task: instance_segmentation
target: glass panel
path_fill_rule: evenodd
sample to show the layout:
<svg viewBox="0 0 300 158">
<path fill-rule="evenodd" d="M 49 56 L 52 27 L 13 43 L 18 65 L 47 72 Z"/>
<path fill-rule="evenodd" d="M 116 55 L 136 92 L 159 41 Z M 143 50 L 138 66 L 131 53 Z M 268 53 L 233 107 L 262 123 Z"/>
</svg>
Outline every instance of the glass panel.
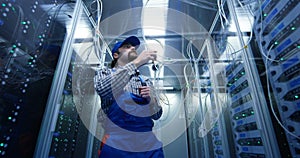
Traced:
<svg viewBox="0 0 300 158">
<path fill-rule="evenodd" d="M 21 1 L 9 0 L 1 0 L 0 19 L 0 112 L 0 157 L 33 157 L 47 101 L 52 81 L 55 74 L 56 67 L 66 32 L 66 28 L 62 21 L 62 17 L 58 16 L 62 13 L 62 8 L 65 9 L 74 6 L 74 2 L 69 1 L 62 4 L 53 5 L 52 1 L 48 0 Z M 63 12 L 67 15 L 72 14 L 72 12 Z M 68 20 L 68 15 L 63 17 Z"/>
<path fill-rule="evenodd" d="M 85 11 L 81 5 L 78 17 L 72 17 L 78 19 L 75 25 L 76 25 L 74 32 L 71 32 L 73 26 L 69 26 L 69 30 L 70 34 L 74 33 L 72 41 L 67 50 L 71 51 L 70 62 L 66 62 L 68 69 L 65 80 L 62 94 L 60 98 L 59 109 L 56 113 L 57 117 L 55 129 L 53 132 L 53 136 L 49 153 L 49 157 L 92 157 L 90 156 L 97 157 L 97 151 L 99 147 L 99 141 L 94 140 L 95 130 L 97 123 L 95 122 L 97 109 L 99 109 L 99 101 L 97 102 L 93 84 L 94 71 L 91 67 L 94 58 L 97 58 L 94 51 L 93 34 L 93 27 Z M 93 143 L 95 143 L 95 148 L 93 151 Z"/>
</svg>

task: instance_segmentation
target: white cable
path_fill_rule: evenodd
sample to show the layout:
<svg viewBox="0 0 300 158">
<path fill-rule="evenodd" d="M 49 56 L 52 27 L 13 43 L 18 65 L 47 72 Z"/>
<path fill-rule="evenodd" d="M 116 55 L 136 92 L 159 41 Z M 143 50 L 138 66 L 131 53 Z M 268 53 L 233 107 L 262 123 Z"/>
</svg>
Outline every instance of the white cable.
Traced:
<svg viewBox="0 0 300 158">
<path fill-rule="evenodd" d="M 229 42 L 227 42 L 226 49 L 225 51 L 227 52 L 225 52 L 228 59 L 232 58 L 233 61 L 235 57 L 233 56 L 237 54 L 236 53 L 232 53 L 230 52 L 235 52 L 235 50 L 231 43 Z"/>
<path fill-rule="evenodd" d="M 270 105 L 272 113 L 278 123 L 284 130 L 285 131 L 292 136 L 298 139 L 300 139 L 300 137 L 291 132 L 282 124 L 280 120 L 277 116 L 274 110 L 274 107 L 272 101 L 273 99 L 271 98 L 270 85 L 269 86 L 270 82 L 269 84 L 268 72 L 266 72 L 267 88 L 268 92 L 268 97 L 270 101 Z M 268 64 L 266 61 L 266 71 L 268 70 Z"/>
<path fill-rule="evenodd" d="M 155 66 L 156 70 L 154 72 L 154 80 L 153 85 L 155 88 L 155 92 L 157 93 L 153 94 L 157 97 L 155 98 L 159 98 L 159 101 L 157 102 L 161 102 L 158 104 L 163 104 L 167 106 L 167 113 L 164 112 L 165 117 L 159 119 L 159 122 L 161 122 L 165 120 L 169 117 L 170 109 L 170 103 L 168 98 L 165 93 L 166 92 L 162 92 L 162 90 L 159 90 L 157 84 L 157 76 L 160 76 L 160 71 L 163 66 L 163 62 L 160 66 L 157 67 L 153 60 L 153 66 Z M 149 1 L 150 0 L 146 0 L 148 1 L 143 5 L 141 13 L 141 26 L 143 26 L 143 22 L 144 14 L 145 9 Z M 142 31 L 142 37 L 145 43 L 145 50 L 149 50 L 149 48 L 146 42 L 147 40 L 144 33 Z M 161 43 L 161 42 L 156 39 L 151 39 L 159 43 L 159 44 L 164 50 L 164 46 Z M 160 123 L 157 125 L 160 126 Z M 161 63 L 160 61 L 159 63 Z"/>
<path fill-rule="evenodd" d="M 265 65 L 266 69 L 266 73 L 264 74 L 266 74 L 267 86 L 268 93 L 268 97 L 270 101 L 270 105 L 272 113 L 275 118 L 280 126 L 289 134 L 294 137 L 298 139 L 300 139 L 300 137 L 296 135 L 291 132 L 282 124 L 280 120 L 277 116 L 274 110 L 274 107 L 272 101 L 273 99 L 271 97 L 270 85 L 269 80 L 269 76 L 267 70 L 268 72 L 268 60 L 266 60 Z M 270 51 L 271 50 L 273 45 L 272 45 L 269 50 L 268 49 L 267 55 L 269 55 Z"/>
<path fill-rule="evenodd" d="M 217 0 L 218 10 L 220 11 L 218 11 L 220 19 L 221 25 L 223 29 L 225 28 L 223 22 L 223 18 L 221 17 L 223 17 L 221 13 L 220 0 Z"/>
<path fill-rule="evenodd" d="M 102 0 L 97 0 L 97 15 L 98 19 L 97 20 L 97 24 L 95 30 L 94 42 L 95 46 L 95 53 L 100 62 L 101 66 L 103 66 L 105 58 L 104 59 L 104 55 L 108 50 L 108 53 L 112 59 L 113 59 L 111 50 L 110 50 L 108 45 L 105 40 L 101 32 L 100 31 L 100 23 L 102 16 L 103 9 L 103 5 Z M 102 42 L 104 49 L 101 49 L 101 45 L 100 41 Z M 101 55 L 97 54 L 99 53 L 103 55 Z"/>
<path fill-rule="evenodd" d="M 231 53 L 233 54 L 238 53 L 239 52 L 247 48 L 248 48 L 248 46 L 250 43 L 253 37 L 253 29 L 250 30 L 250 35 L 248 40 L 244 46 L 238 50 L 234 52 Z M 246 14 L 247 16 L 248 22 L 249 20 L 249 25 L 252 26 L 253 26 L 251 19 L 249 15 L 250 14 Z M 250 11 L 248 10 L 246 10 L 243 5 L 240 1 L 241 0 L 238 0 L 238 2 L 242 9 L 248 12 Z"/>
<path fill-rule="evenodd" d="M 221 0 L 220 4 L 221 6 L 221 11 L 222 15 L 225 20 L 225 24 L 228 25 L 229 23 L 228 18 L 227 20 L 226 14 L 224 10 L 224 5 L 226 1 L 223 2 L 223 0 Z"/>
<path fill-rule="evenodd" d="M 98 19 L 97 20 L 97 24 L 95 30 L 94 42 L 95 46 L 95 52 L 97 57 L 100 61 L 101 63 L 103 56 L 104 55 L 100 55 L 99 57 L 98 53 L 102 53 L 102 54 L 105 52 L 101 52 L 100 43 L 98 36 L 99 36 L 102 41 L 105 42 L 100 31 L 100 24 L 102 12 L 103 11 L 102 6 L 102 2 L 101 0 L 97 0 L 97 15 Z"/>
<path fill-rule="evenodd" d="M 280 62 L 279 60 L 275 60 L 268 57 L 270 53 L 270 52 L 274 46 L 274 44 L 273 43 L 267 52 L 267 54 L 264 54 L 263 46 L 262 46 L 261 42 L 257 42 L 259 43 L 259 47 L 262 55 L 266 58 L 265 64 L 266 70 L 266 77 L 267 83 L 268 97 L 270 101 L 270 105 L 271 111 L 278 124 L 284 129 L 284 131 L 290 135 L 298 139 L 300 139 L 300 137 L 291 132 L 282 124 L 280 120 L 276 114 L 274 110 L 274 107 L 272 101 L 273 100 L 271 96 L 270 85 L 269 80 L 269 76 L 267 70 L 268 72 L 268 61 L 273 62 Z M 263 23 L 263 19 L 262 19 L 260 24 L 261 30 L 258 37 L 259 37 L 259 41 L 262 41 Z M 261 4 L 259 0 L 259 4 L 260 18 L 263 18 L 261 7 Z"/>
<path fill-rule="evenodd" d="M 261 41 L 259 42 L 258 42 L 259 48 L 261 52 L 262 55 L 266 58 L 266 62 L 269 60 L 273 62 L 280 62 L 279 60 L 275 60 L 270 58 L 269 56 L 268 58 L 269 53 L 274 46 L 274 45 L 273 43 L 267 52 L 267 55 L 263 53 L 265 52 L 263 49 L 262 42 L 261 42 L 263 38 L 262 39 L 263 25 L 263 21 L 262 17 L 263 19 L 263 14 L 261 8 L 261 3 L 262 2 L 258 1 L 259 5 L 259 7 L 258 5 L 261 20 L 260 27 L 261 27 L 261 31 L 258 35 L 258 41 Z"/>
<path fill-rule="evenodd" d="M 84 66 L 86 64 L 89 58 L 89 57 L 92 53 L 91 48 L 92 50 L 93 44 L 92 44 L 89 46 L 83 51 L 81 56 L 84 56 L 86 52 L 88 52 L 87 56 L 83 63 L 84 63 Z"/>
<path fill-rule="evenodd" d="M 20 29 L 19 29 L 21 22 L 24 21 L 24 13 L 22 8 L 18 5 L 17 5 L 19 9 L 19 13 L 18 11 L 19 14 L 17 19 L 19 20 L 16 21 L 16 25 L 13 32 L 11 38 L 12 36 L 11 41 L 8 42 L 12 43 L 13 41 L 12 42 L 13 38 L 19 39 L 19 34 L 20 36 L 19 32 L 16 37 L 15 34 L 19 31 L 17 30 L 22 30 Z"/>
<path fill-rule="evenodd" d="M 188 70 L 186 70 L 188 65 L 190 65 L 190 63 L 189 63 L 185 65 L 184 68 L 184 75 L 185 83 L 186 83 L 185 87 L 182 88 L 182 93 L 186 87 L 186 92 L 185 96 L 182 101 L 183 103 L 183 104 L 187 101 L 193 100 L 192 99 L 193 95 L 194 96 L 191 88 L 192 86 L 190 85 L 190 81 L 189 81 L 186 71 Z M 194 119 L 196 124 L 200 126 L 202 124 L 196 119 Z M 191 67 L 192 74 L 194 74 L 194 69 Z M 189 105 L 194 105 L 192 104 L 187 103 L 186 105 L 188 106 Z M 196 82 L 199 80 L 193 80 Z M 189 111 L 186 113 L 189 114 Z M 187 110 L 190 108 L 186 108 Z"/>
<path fill-rule="evenodd" d="M 225 23 L 226 24 L 228 24 L 229 23 L 225 13 L 224 9 L 223 5 L 224 7 L 224 2 L 223 4 L 221 0 L 217 0 L 218 12 L 220 19 L 221 25 L 223 29 L 225 28 L 223 20 L 224 17 Z"/>
</svg>

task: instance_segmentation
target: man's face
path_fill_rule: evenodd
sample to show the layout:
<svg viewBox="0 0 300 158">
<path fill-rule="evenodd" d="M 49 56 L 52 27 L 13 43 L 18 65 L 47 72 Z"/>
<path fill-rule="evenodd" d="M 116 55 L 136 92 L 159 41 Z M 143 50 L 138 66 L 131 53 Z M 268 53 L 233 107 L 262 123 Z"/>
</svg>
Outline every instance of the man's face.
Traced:
<svg viewBox="0 0 300 158">
<path fill-rule="evenodd" d="M 130 44 L 124 44 L 123 46 L 119 48 L 119 53 L 120 51 L 119 58 L 118 60 L 122 60 L 122 62 L 127 63 L 131 62 L 132 61 L 137 58 L 138 55 L 135 49 L 135 47 Z"/>
</svg>

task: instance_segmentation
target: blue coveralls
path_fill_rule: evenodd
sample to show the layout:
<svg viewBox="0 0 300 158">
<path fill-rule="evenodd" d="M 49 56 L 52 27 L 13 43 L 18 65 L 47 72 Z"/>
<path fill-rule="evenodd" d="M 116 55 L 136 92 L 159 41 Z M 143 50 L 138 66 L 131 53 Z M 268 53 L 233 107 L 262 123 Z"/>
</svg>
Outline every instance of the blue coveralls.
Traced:
<svg viewBox="0 0 300 158">
<path fill-rule="evenodd" d="M 137 95 L 128 92 L 124 92 L 119 96 L 115 98 L 117 98 L 111 106 L 107 114 L 108 118 L 104 124 L 105 134 L 104 139 L 101 146 L 99 158 L 163 158 L 164 156 L 162 148 L 162 143 L 157 139 L 152 130 L 154 124 L 151 116 L 151 112 L 148 100 Z"/>
</svg>

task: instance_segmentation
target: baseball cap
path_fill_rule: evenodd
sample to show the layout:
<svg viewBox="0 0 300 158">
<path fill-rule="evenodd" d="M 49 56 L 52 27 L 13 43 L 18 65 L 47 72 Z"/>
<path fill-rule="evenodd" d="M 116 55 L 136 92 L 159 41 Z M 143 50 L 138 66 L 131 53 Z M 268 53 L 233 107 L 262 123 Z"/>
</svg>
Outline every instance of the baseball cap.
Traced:
<svg viewBox="0 0 300 158">
<path fill-rule="evenodd" d="M 121 47 L 125 44 L 129 43 L 130 44 L 133 46 L 137 46 L 141 44 L 140 43 L 139 39 L 135 36 L 131 36 L 127 38 L 123 41 L 117 42 L 114 46 L 112 50 L 112 54 L 114 53 Z"/>
</svg>

